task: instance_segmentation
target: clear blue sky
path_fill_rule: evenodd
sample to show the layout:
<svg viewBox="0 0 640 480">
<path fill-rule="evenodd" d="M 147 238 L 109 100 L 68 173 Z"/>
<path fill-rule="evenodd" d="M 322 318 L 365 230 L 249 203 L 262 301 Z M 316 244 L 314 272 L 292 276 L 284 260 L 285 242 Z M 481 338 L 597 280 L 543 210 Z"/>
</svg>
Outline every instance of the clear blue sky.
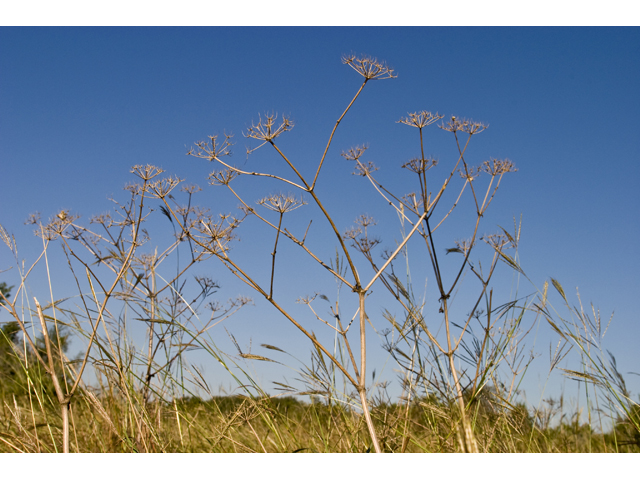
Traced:
<svg viewBox="0 0 640 480">
<path fill-rule="evenodd" d="M 66 207 L 86 218 L 109 209 L 108 195 L 124 198 L 121 186 L 135 179 L 128 173 L 133 164 L 151 163 L 205 188 L 203 204 L 229 212 L 234 205 L 223 192 L 206 186 L 206 177 L 213 166 L 184 155 L 190 145 L 212 133 L 233 132 L 236 145 L 233 160 L 242 167 L 268 168 L 276 159 L 260 149 L 246 161 L 244 129 L 266 111 L 285 112 L 297 126 L 282 139 L 282 145 L 311 175 L 334 123 L 361 83 L 358 75 L 339 61 L 343 53 L 369 54 L 387 62 L 399 77 L 369 84 L 337 134 L 319 187 L 345 230 L 358 213 L 380 214 L 386 226 L 377 233 L 389 247 L 398 236 L 398 224 L 363 180 L 352 176 L 339 151 L 358 144 L 369 143 L 367 158 L 381 167 L 380 178 L 400 189 L 407 176 L 398 166 L 418 152 L 414 132 L 394 122 L 411 111 L 426 110 L 484 121 L 491 126 L 473 142 L 469 161 L 479 163 L 491 157 L 512 159 L 520 172 L 506 177 L 482 228 L 487 232 L 512 224 L 512 217 L 524 216 L 520 257 L 523 268 L 539 288 L 550 275 L 560 280 L 573 303 L 577 286 L 586 307 L 592 301 L 605 318 L 616 312 L 604 345 L 616 355 L 621 372 L 638 372 L 640 320 L 636 303 L 640 292 L 640 195 L 639 191 L 640 31 L 636 28 L 343 28 L 0 28 L 0 223 L 17 238 L 20 255 L 29 263 L 38 255 L 38 241 L 23 222 L 29 214 L 39 210 L 45 219 Z M 242 345 L 268 343 L 291 348 L 306 361 L 304 338 L 260 301 L 257 306 L 225 324 Z M 445 132 L 432 127 L 434 154 L 444 161 L 455 153 Z M 529 388 L 537 389 L 548 365 L 549 336 L 541 336 L 539 369 L 531 375 Z M 221 298 L 237 295 L 241 289 L 212 262 L 212 275 L 222 282 Z M 7 249 L 0 250 L 0 272 L 13 265 Z M 34 279 L 33 294 L 46 296 L 45 281 Z M 640 391 L 640 376 L 625 376 L 635 394 Z M 242 249 L 259 239 L 245 229 Z M 60 282 L 56 296 L 66 296 L 73 285 Z M 0 281 L 17 284 L 12 271 L 0 273 Z M 512 275 L 505 267 L 499 272 L 508 287 Z M 300 287 L 282 277 L 282 289 Z M 368 312 L 383 326 L 380 309 Z M 309 318 L 304 321 L 319 332 L 324 328 Z M 269 239 L 261 258 L 269 258 Z M 265 368 L 264 384 L 273 379 Z M 306 284 L 307 295 L 315 288 Z"/>
</svg>

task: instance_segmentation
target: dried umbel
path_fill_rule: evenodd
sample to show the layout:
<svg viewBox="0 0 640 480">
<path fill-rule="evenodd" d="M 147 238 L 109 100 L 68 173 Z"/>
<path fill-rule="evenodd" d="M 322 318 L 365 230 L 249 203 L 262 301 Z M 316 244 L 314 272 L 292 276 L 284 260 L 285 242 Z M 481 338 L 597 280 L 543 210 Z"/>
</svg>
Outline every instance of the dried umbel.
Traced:
<svg viewBox="0 0 640 480">
<path fill-rule="evenodd" d="M 483 162 L 482 169 L 486 172 L 493 176 L 501 175 L 505 173 L 514 172 L 518 171 L 514 163 L 507 159 L 501 160 L 492 158 L 488 161 Z"/>
<path fill-rule="evenodd" d="M 148 181 L 155 177 L 164 172 L 164 170 L 158 167 L 152 165 L 146 164 L 148 165 L 136 165 L 131 169 L 131 173 L 139 177 L 143 180 Z"/>
<path fill-rule="evenodd" d="M 355 223 L 358 227 L 350 227 L 343 235 L 344 240 L 351 240 L 354 248 L 365 255 L 369 256 L 372 249 L 376 246 L 381 243 L 381 240 L 377 238 L 370 238 L 369 235 L 368 228 L 377 224 L 374 218 L 368 215 L 361 215 L 356 218 Z"/>
<path fill-rule="evenodd" d="M 483 167 L 479 166 L 473 167 L 469 167 L 461 168 L 458 170 L 460 177 L 467 180 L 471 182 L 480 175 L 481 171 L 483 171 Z"/>
<path fill-rule="evenodd" d="M 400 123 L 422 129 L 427 126 L 432 124 L 441 119 L 444 118 L 444 115 L 439 115 L 436 111 L 436 114 L 432 114 L 431 112 L 423 110 L 418 112 L 408 113 L 408 116 L 400 119 L 397 123 Z"/>
<path fill-rule="evenodd" d="M 431 158 L 415 158 L 403 164 L 402 167 L 408 169 L 408 170 L 417 174 L 421 174 L 425 172 L 438 164 L 438 160 L 430 157 Z"/>
<path fill-rule="evenodd" d="M 147 188 L 147 191 L 154 196 L 160 199 L 170 195 L 171 191 L 175 189 L 183 180 L 176 176 L 169 176 L 169 177 L 150 183 Z"/>
<path fill-rule="evenodd" d="M 370 161 L 366 163 L 361 162 L 360 158 L 368 148 L 368 146 L 363 145 L 359 146 L 353 147 L 346 151 L 344 151 L 340 154 L 347 160 L 356 162 L 355 171 L 351 174 L 355 175 L 366 176 L 378 170 L 378 168 L 374 163 Z"/>
<path fill-rule="evenodd" d="M 481 122 L 475 122 L 472 120 L 464 119 L 460 119 L 454 116 L 452 116 L 450 120 L 446 124 L 442 123 L 439 127 L 447 131 L 454 133 L 461 131 L 468 133 L 470 135 L 472 135 L 483 132 L 489 126 Z"/>
<path fill-rule="evenodd" d="M 357 161 L 364 153 L 369 147 L 365 145 L 353 147 L 346 151 L 344 151 L 340 154 L 347 160 L 352 161 Z"/>
<path fill-rule="evenodd" d="M 187 152 L 187 155 L 205 159 L 209 161 L 219 160 L 221 158 L 232 154 L 230 147 L 233 145 L 230 140 L 234 135 L 224 133 L 224 140 L 220 141 L 218 139 L 218 135 L 212 135 L 208 136 L 209 142 L 200 141 L 195 143 L 197 151 L 192 148 Z"/>
<path fill-rule="evenodd" d="M 298 200 L 293 194 L 285 194 L 279 193 L 270 195 L 259 200 L 257 203 L 269 209 L 282 214 L 292 211 L 308 203 L 301 197 Z"/>
<path fill-rule="evenodd" d="M 240 174 L 238 172 L 228 168 L 223 170 L 218 171 L 214 171 L 210 174 L 208 178 L 211 185 L 229 185 L 230 182 Z"/>
<path fill-rule="evenodd" d="M 367 80 L 395 78 L 398 76 L 393 74 L 393 70 L 387 66 L 384 62 L 379 62 L 376 58 L 367 56 L 359 58 L 354 55 L 343 56 L 342 62 L 348 65 L 364 77 Z"/>
<path fill-rule="evenodd" d="M 264 121 L 260 116 L 258 123 L 249 127 L 244 135 L 245 137 L 252 138 L 266 142 L 270 142 L 283 133 L 292 129 L 294 124 L 289 118 L 283 115 L 280 124 L 276 126 L 277 114 L 266 114 Z"/>
<path fill-rule="evenodd" d="M 40 225 L 40 227 L 34 232 L 36 236 L 42 237 L 46 240 L 53 240 L 63 235 L 65 231 L 73 222 L 79 218 L 79 215 L 71 215 L 68 210 L 62 210 L 44 226 Z"/>
</svg>

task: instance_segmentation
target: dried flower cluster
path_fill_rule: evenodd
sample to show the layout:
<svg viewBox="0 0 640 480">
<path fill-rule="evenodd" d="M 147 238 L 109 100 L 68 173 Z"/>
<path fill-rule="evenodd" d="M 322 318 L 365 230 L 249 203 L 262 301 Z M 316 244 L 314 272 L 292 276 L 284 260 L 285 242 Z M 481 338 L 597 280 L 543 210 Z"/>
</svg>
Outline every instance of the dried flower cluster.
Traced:
<svg viewBox="0 0 640 480">
<path fill-rule="evenodd" d="M 283 114 L 280 124 L 276 126 L 277 114 L 267 114 L 264 121 L 261 116 L 257 124 L 252 124 L 244 135 L 245 137 L 252 138 L 266 142 L 270 142 L 286 131 L 290 131 L 294 126 L 294 123 L 287 117 Z"/>
<path fill-rule="evenodd" d="M 285 194 L 279 193 L 270 195 L 259 200 L 257 203 L 269 209 L 283 214 L 294 210 L 308 203 L 301 197 L 298 200 L 293 194 Z"/>
<path fill-rule="evenodd" d="M 349 55 L 342 58 L 343 63 L 348 65 L 364 77 L 367 80 L 395 78 L 398 76 L 393 74 L 393 70 L 387 66 L 384 62 L 380 62 L 375 58 L 367 56 L 358 59 L 355 55 Z"/>
<path fill-rule="evenodd" d="M 408 113 L 408 116 L 400 119 L 397 123 L 400 123 L 422 129 L 427 126 L 432 124 L 441 119 L 444 118 L 444 115 L 434 114 L 428 111 L 423 110 L 421 111 L 412 113 Z"/>
<path fill-rule="evenodd" d="M 442 129 L 448 131 L 455 133 L 461 131 L 468 133 L 469 135 L 473 135 L 482 132 L 489 126 L 480 122 L 474 122 L 473 120 L 463 119 L 459 119 L 453 115 L 450 120 L 446 124 L 444 123 L 438 126 Z"/>
</svg>

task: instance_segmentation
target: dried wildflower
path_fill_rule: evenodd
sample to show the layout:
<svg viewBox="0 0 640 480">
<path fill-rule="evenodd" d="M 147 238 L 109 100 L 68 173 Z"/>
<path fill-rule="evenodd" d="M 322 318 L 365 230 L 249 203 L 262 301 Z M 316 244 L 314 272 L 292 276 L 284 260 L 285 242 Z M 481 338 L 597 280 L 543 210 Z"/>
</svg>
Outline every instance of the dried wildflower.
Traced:
<svg viewBox="0 0 640 480">
<path fill-rule="evenodd" d="M 355 167 L 355 171 L 351 173 L 354 175 L 366 176 L 379 169 L 374 163 L 369 161 L 365 164 L 359 161 L 358 162 Z"/>
<path fill-rule="evenodd" d="M 136 165 L 131 169 L 131 173 L 137 176 L 146 181 L 150 180 L 160 174 L 164 172 L 164 170 L 158 167 L 151 165 Z"/>
<path fill-rule="evenodd" d="M 198 185 L 193 184 L 189 184 L 187 185 L 183 185 L 181 189 L 182 192 L 185 192 L 191 195 L 192 194 L 196 193 L 202 190 Z"/>
<path fill-rule="evenodd" d="M 152 183 L 148 186 L 148 191 L 156 196 L 156 197 L 161 199 L 169 195 L 171 191 L 177 187 L 183 180 L 178 177 L 169 176 L 169 177 L 156 181 Z"/>
<path fill-rule="evenodd" d="M 486 243 L 490 245 L 497 250 L 501 250 L 503 246 L 504 246 L 510 243 L 506 236 L 499 234 L 493 234 L 489 235 L 486 235 L 481 238 Z"/>
<path fill-rule="evenodd" d="M 368 146 L 363 145 L 359 146 L 353 147 L 348 150 L 341 153 L 342 156 L 347 160 L 356 162 L 355 171 L 351 174 L 355 175 L 366 176 L 375 171 L 379 168 L 372 162 L 363 163 L 359 160 L 360 158 L 368 148 Z"/>
<path fill-rule="evenodd" d="M 218 135 L 212 135 L 208 136 L 209 142 L 202 141 L 194 143 L 198 150 L 197 151 L 192 148 L 187 152 L 187 155 L 206 159 L 209 161 L 218 160 L 222 157 L 232 155 L 230 148 L 233 144 L 230 140 L 234 135 L 224 133 L 224 140 L 220 142 L 218 139 Z"/>
<path fill-rule="evenodd" d="M 418 174 L 421 174 L 425 172 L 438 164 L 438 160 L 430 157 L 431 158 L 415 158 L 403 164 L 402 167 L 408 169 L 408 170 Z"/>
<path fill-rule="evenodd" d="M 465 121 L 463 125 L 463 131 L 464 131 L 470 135 L 476 134 L 482 132 L 489 126 L 480 122 L 474 122 L 470 120 L 471 121 Z"/>
<path fill-rule="evenodd" d="M 277 114 L 267 114 L 265 121 L 260 117 L 259 122 L 249 127 L 244 135 L 246 137 L 257 139 L 266 142 L 270 142 L 283 133 L 292 129 L 294 124 L 289 118 L 283 115 L 281 123 L 276 127 Z"/>
<path fill-rule="evenodd" d="M 488 161 L 485 161 L 482 166 L 483 170 L 493 176 L 501 175 L 505 173 L 518 171 L 513 162 L 507 159 L 499 160 L 492 158 Z"/>
<path fill-rule="evenodd" d="M 367 56 L 358 59 L 355 55 L 349 55 L 342 58 L 343 63 L 348 65 L 356 71 L 366 79 L 366 81 L 371 80 L 395 78 L 398 76 L 393 74 L 393 69 L 390 69 L 384 62 L 380 62 L 375 58 Z"/>
<path fill-rule="evenodd" d="M 352 246 L 362 253 L 368 256 L 373 248 L 379 244 L 381 240 L 377 238 L 369 238 L 368 233 L 368 227 L 376 225 L 376 221 L 371 217 L 367 215 L 361 215 L 354 221 L 358 227 L 352 227 L 343 234 L 343 239 L 352 241 Z"/>
<path fill-rule="evenodd" d="M 458 170 L 460 177 L 467 180 L 471 182 L 481 174 L 479 173 L 483 170 L 483 166 L 479 166 L 475 167 L 468 167 L 466 170 L 461 168 Z"/>
<path fill-rule="evenodd" d="M 362 229 L 358 227 L 356 227 L 351 226 L 348 230 L 347 229 L 343 235 L 343 239 L 348 240 L 354 240 L 362 233 Z"/>
<path fill-rule="evenodd" d="M 142 194 L 143 190 L 142 186 L 140 184 L 134 183 L 129 183 L 124 186 L 123 189 L 130 192 L 133 195 L 138 195 Z"/>
<path fill-rule="evenodd" d="M 365 145 L 353 147 L 346 151 L 343 151 L 341 154 L 346 160 L 351 161 L 355 161 L 359 159 L 369 147 Z"/>
<path fill-rule="evenodd" d="M 436 111 L 435 115 L 428 111 L 423 111 L 411 113 L 408 113 L 408 117 L 404 117 L 400 119 L 397 123 L 401 123 L 407 125 L 419 128 L 421 129 L 445 117 L 443 115 L 439 115 Z"/>
<path fill-rule="evenodd" d="M 365 228 L 365 232 L 366 232 L 366 228 L 370 226 L 375 226 L 377 223 L 373 217 L 366 215 L 363 215 L 363 214 L 356 218 L 355 223 Z"/>
<path fill-rule="evenodd" d="M 402 201 L 406 204 L 411 206 L 414 211 L 420 211 L 424 203 L 422 196 L 413 192 L 408 194 L 407 194 L 402 197 Z M 429 194 L 427 200 L 429 203 L 432 194 Z"/>
<path fill-rule="evenodd" d="M 25 220 L 24 224 L 26 225 L 33 224 L 37 224 L 40 220 L 41 216 L 40 212 L 34 212 L 36 213 L 29 214 L 28 218 Z"/>
<path fill-rule="evenodd" d="M 210 185 L 227 185 L 235 178 L 239 175 L 238 172 L 230 169 L 226 169 L 219 171 L 213 171 L 208 177 Z"/>
<path fill-rule="evenodd" d="M 48 240 L 53 240 L 62 235 L 69 225 L 79 218 L 79 215 L 71 215 L 68 210 L 62 210 L 51 219 L 47 225 L 35 231 L 36 236 L 40 236 Z"/>
<path fill-rule="evenodd" d="M 489 127 L 481 122 L 475 122 L 472 120 L 463 119 L 459 119 L 454 116 L 452 116 L 450 121 L 446 123 L 442 123 L 439 127 L 444 130 L 449 131 L 454 133 L 458 131 L 463 131 L 471 135 L 479 133 Z"/>
<path fill-rule="evenodd" d="M 198 221 L 192 226 L 203 236 L 201 243 L 205 250 L 215 255 L 224 255 L 229 249 L 228 245 L 235 237 L 233 231 L 240 225 L 241 220 L 226 214 L 219 214 L 219 221 L 215 222 L 212 217 L 203 210 L 198 213 Z"/>
<path fill-rule="evenodd" d="M 302 197 L 298 200 L 291 194 L 285 194 L 280 193 L 278 194 L 273 194 L 258 201 L 257 203 L 269 209 L 283 214 L 294 210 L 302 206 L 307 204 Z"/>
</svg>

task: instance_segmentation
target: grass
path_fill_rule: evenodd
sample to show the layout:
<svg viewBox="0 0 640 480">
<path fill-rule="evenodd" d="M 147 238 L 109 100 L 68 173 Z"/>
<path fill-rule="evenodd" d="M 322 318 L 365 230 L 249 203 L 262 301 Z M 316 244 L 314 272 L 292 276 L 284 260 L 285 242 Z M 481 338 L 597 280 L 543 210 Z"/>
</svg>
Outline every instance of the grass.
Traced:
<svg viewBox="0 0 640 480">
<path fill-rule="evenodd" d="M 168 402 L 153 402 L 147 406 L 145 429 L 148 433 L 146 442 L 140 446 L 136 440 L 140 426 L 135 421 L 136 412 L 128 411 L 126 402 L 121 399 L 84 392 L 71 404 L 72 429 L 70 450 L 82 452 L 259 452 L 328 452 L 359 453 L 373 451 L 364 417 L 352 409 L 316 401 L 302 402 L 292 397 L 274 397 L 253 398 L 242 396 L 215 397 L 207 400 L 191 397 Z M 530 416 L 524 406 L 520 405 L 510 412 L 492 410 L 490 406 L 472 409 L 471 417 L 480 452 L 556 453 L 561 452 L 640 452 L 640 445 L 623 425 L 618 425 L 617 432 L 595 433 L 589 425 L 566 419 L 557 425 L 544 427 Z M 396 404 L 374 404 L 371 414 L 383 452 L 460 452 L 454 419 L 456 406 L 425 398 L 416 400 L 409 410 L 409 428 L 405 430 L 405 406 Z M 1 413 L 3 428 L 0 452 L 56 452 L 62 440 L 62 427 L 56 402 L 47 398 L 41 408 L 31 410 L 17 398 L 13 405 L 4 397 Z"/>
</svg>

